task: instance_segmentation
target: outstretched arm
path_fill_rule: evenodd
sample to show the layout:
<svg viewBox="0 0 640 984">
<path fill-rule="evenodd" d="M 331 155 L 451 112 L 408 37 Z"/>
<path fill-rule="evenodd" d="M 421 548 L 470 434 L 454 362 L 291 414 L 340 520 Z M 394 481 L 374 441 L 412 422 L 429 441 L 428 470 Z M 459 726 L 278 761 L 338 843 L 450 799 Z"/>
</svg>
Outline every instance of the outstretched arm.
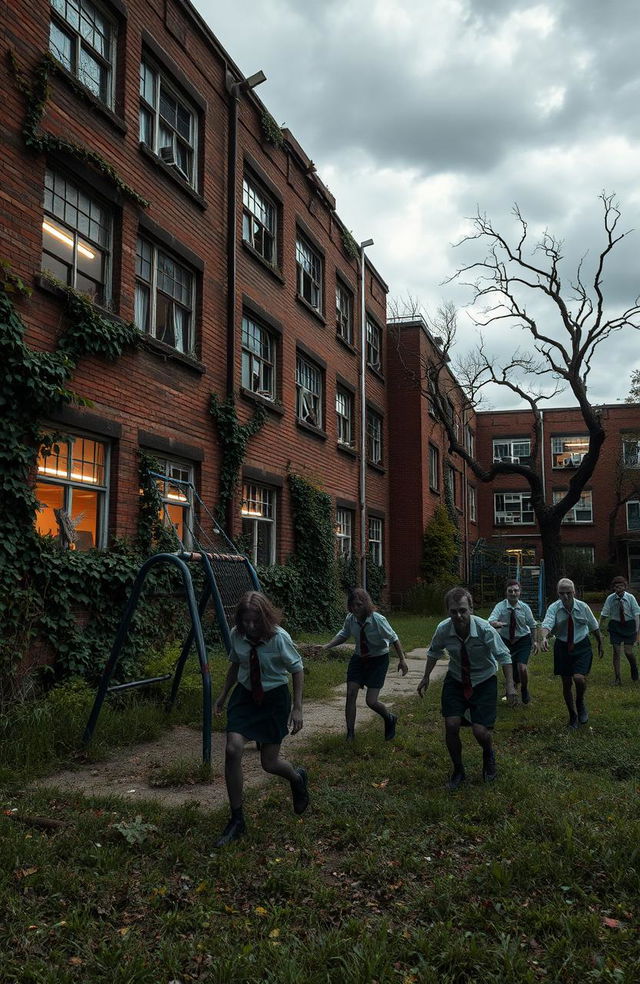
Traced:
<svg viewBox="0 0 640 984">
<path fill-rule="evenodd" d="M 427 654 L 427 659 L 425 671 L 423 677 L 418 686 L 417 691 L 420 697 L 423 697 L 429 687 L 430 677 L 433 670 L 437 662 L 437 657 Z"/>
<path fill-rule="evenodd" d="M 398 665 L 397 670 L 402 673 L 403 676 L 406 676 L 408 672 L 408 665 L 406 661 L 404 652 L 403 651 L 399 640 L 397 640 L 392 643 L 398 659 Z"/>
</svg>

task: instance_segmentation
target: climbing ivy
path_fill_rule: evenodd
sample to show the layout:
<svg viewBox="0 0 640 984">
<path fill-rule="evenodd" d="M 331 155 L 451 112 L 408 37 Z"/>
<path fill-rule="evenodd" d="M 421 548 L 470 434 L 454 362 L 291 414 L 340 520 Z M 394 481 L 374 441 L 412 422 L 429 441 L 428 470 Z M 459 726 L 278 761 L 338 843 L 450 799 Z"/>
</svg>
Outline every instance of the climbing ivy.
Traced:
<svg viewBox="0 0 640 984">
<path fill-rule="evenodd" d="M 270 113 L 265 110 L 260 117 L 260 123 L 265 141 L 277 148 L 281 148 L 284 143 L 284 136 L 281 128 Z"/>
<path fill-rule="evenodd" d="M 85 146 L 47 132 L 40 128 L 46 114 L 47 104 L 50 95 L 49 82 L 50 76 L 60 72 L 60 66 L 49 52 L 45 53 L 34 69 L 31 81 L 19 67 L 14 50 L 9 48 L 8 55 L 15 80 L 26 101 L 26 109 L 22 129 L 25 145 L 36 153 L 64 152 L 81 161 L 90 164 L 102 173 L 125 195 L 142 207 L 147 207 L 150 203 L 125 182 L 114 167 L 96 151 Z M 81 86 L 75 84 L 65 76 L 69 80 L 77 93 L 85 96 Z"/>
<path fill-rule="evenodd" d="M 346 230 L 342 230 L 342 242 L 343 248 L 347 256 L 351 259 L 358 259 L 360 255 L 360 249 L 357 242 L 351 233 Z"/>
<path fill-rule="evenodd" d="M 219 493 L 216 515 L 220 523 L 224 521 L 228 505 L 232 500 L 237 487 L 241 467 L 244 460 L 249 439 L 261 429 L 266 420 L 267 414 L 263 407 L 256 406 L 252 417 L 246 424 L 241 424 L 238 419 L 234 395 L 229 396 L 223 402 L 214 392 L 210 400 L 210 412 L 216 424 L 222 455 L 219 478 Z"/>
</svg>

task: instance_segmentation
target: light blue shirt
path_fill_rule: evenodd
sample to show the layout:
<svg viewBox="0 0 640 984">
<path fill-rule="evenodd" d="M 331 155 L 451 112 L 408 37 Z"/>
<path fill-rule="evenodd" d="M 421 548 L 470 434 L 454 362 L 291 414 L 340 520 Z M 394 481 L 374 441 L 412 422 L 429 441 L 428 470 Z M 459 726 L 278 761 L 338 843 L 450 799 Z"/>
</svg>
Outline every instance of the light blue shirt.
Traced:
<svg viewBox="0 0 640 984">
<path fill-rule="evenodd" d="M 635 620 L 635 616 L 640 614 L 640 606 L 633 594 L 626 592 L 620 597 L 614 592 L 607 597 L 601 611 L 601 618 L 609 618 L 616 621 L 620 621 L 620 602 L 622 602 L 625 618 L 630 621 Z"/>
<path fill-rule="evenodd" d="M 573 607 L 569 613 L 559 598 L 549 606 L 541 626 L 548 629 L 559 640 L 567 643 L 567 635 L 568 615 L 571 614 L 574 625 L 574 644 L 581 642 L 588 636 L 590 632 L 598 629 L 598 623 L 593 613 L 587 604 L 574 598 Z"/>
<path fill-rule="evenodd" d="M 497 629 L 502 638 L 509 641 L 510 635 L 510 624 L 511 612 L 515 610 L 516 622 L 515 640 L 531 634 L 531 630 L 537 626 L 530 606 L 519 599 L 513 607 L 506 598 L 496 604 L 488 619 L 489 622 L 500 621 L 506 623 L 501 629 Z"/>
<path fill-rule="evenodd" d="M 384 615 L 374 611 L 365 619 L 364 624 L 370 657 L 374 657 L 387 654 L 389 650 L 389 645 L 397 641 L 399 637 Z M 360 656 L 361 625 L 353 614 L 349 612 L 342 628 L 336 637 L 336 645 L 346 641 L 353 635 L 355 641 L 355 653 Z"/>
<path fill-rule="evenodd" d="M 289 674 L 303 671 L 302 660 L 294 645 L 289 633 L 278 625 L 272 639 L 258 643 L 256 648 L 259 656 L 262 687 L 265 691 L 287 683 Z M 250 691 L 251 687 L 249 666 L 250 660 L 250 652 L 253 644 L 234 627 L 231 631 L 231 650 L 228 657 L 230 662 L 238 665 L 238 681 Z"/>
<path fill-rule="evenodd" d="M 472 614 L 471 618 L 468 637 L 462 641 L 457 634 L 450 618 L 440 622 L 437 627 L 427 652 L 427 657 L 440 658 L 447 652 L 450 658 L 448 673 L 462 683 L 462 675 L 460 651 L 463 641 L 469 658 L 472 687 L 480 684 L 498 672 L 498 665 L 511 665 L 511 654 L 496 630 L 484 619 Z"/>
</svg>

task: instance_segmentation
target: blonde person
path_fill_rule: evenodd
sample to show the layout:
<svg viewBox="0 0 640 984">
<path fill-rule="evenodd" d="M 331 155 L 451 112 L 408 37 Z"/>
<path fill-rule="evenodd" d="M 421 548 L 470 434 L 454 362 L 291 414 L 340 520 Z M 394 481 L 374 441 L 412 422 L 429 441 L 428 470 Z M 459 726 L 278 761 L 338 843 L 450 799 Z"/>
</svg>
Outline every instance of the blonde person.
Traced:
<svg viewBox="0 0 640 984">
<path fill-rule="evenodd" d="M 349 593 L 347 604 L 349 613 L 340 632 L 321 648 L 327 650 L 344 643 L 352 636 L 355 641 L 355 648 L 347 669 L 347 693 L 345 710 L 346 726 L 346 737 L 348 741 L 354 740 L 358 691 L 366 687 L 366 704 L 384 719 L 385 741 L 395 738 L 397 718 L 378 698 L 385 680 L 389 664 L 389 649 L 392 645 L 398 658 L 398 670 L 403 676 L 407 674 L 408 668 L 398 635 L 384 616 L 375 610 L 371 597 L 364 589 L 356 588 Z"/>
<path fill-rule="evenodd" d="M 614 684 L 621 685 L 621 658 L 623 651 L 629 663 L 632 682 L 638 680 L 638 665 L 633 651 L 640 632 L 640 607 L 634 595 L 627 591 L 627 580 L 622 576 L 618 576 L 613 579 L 611 586 L 614 591 L 606 599 L 600 615 L 600 625 L 603 619 L 608 619 L 608 630 L 613 652 Z"/>
</svg>

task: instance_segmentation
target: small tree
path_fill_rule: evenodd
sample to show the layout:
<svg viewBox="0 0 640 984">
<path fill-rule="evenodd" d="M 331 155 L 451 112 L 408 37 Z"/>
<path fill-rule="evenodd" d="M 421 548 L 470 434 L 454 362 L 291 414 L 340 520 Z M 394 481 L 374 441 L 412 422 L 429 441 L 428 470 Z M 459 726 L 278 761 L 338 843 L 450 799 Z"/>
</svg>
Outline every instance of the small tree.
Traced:
<svg viewBox="0 0 640 984">
<path fill-rule="evenodd" d="M 459 533 L 448 512 L 446 506 L 439 504 L 425 529 L 423 540 L 423 557 L 421 565 L 421 571 L 425 580 L 429 582 L 434 581 L 438 582 L 459 574 Z"/>
</svg>

